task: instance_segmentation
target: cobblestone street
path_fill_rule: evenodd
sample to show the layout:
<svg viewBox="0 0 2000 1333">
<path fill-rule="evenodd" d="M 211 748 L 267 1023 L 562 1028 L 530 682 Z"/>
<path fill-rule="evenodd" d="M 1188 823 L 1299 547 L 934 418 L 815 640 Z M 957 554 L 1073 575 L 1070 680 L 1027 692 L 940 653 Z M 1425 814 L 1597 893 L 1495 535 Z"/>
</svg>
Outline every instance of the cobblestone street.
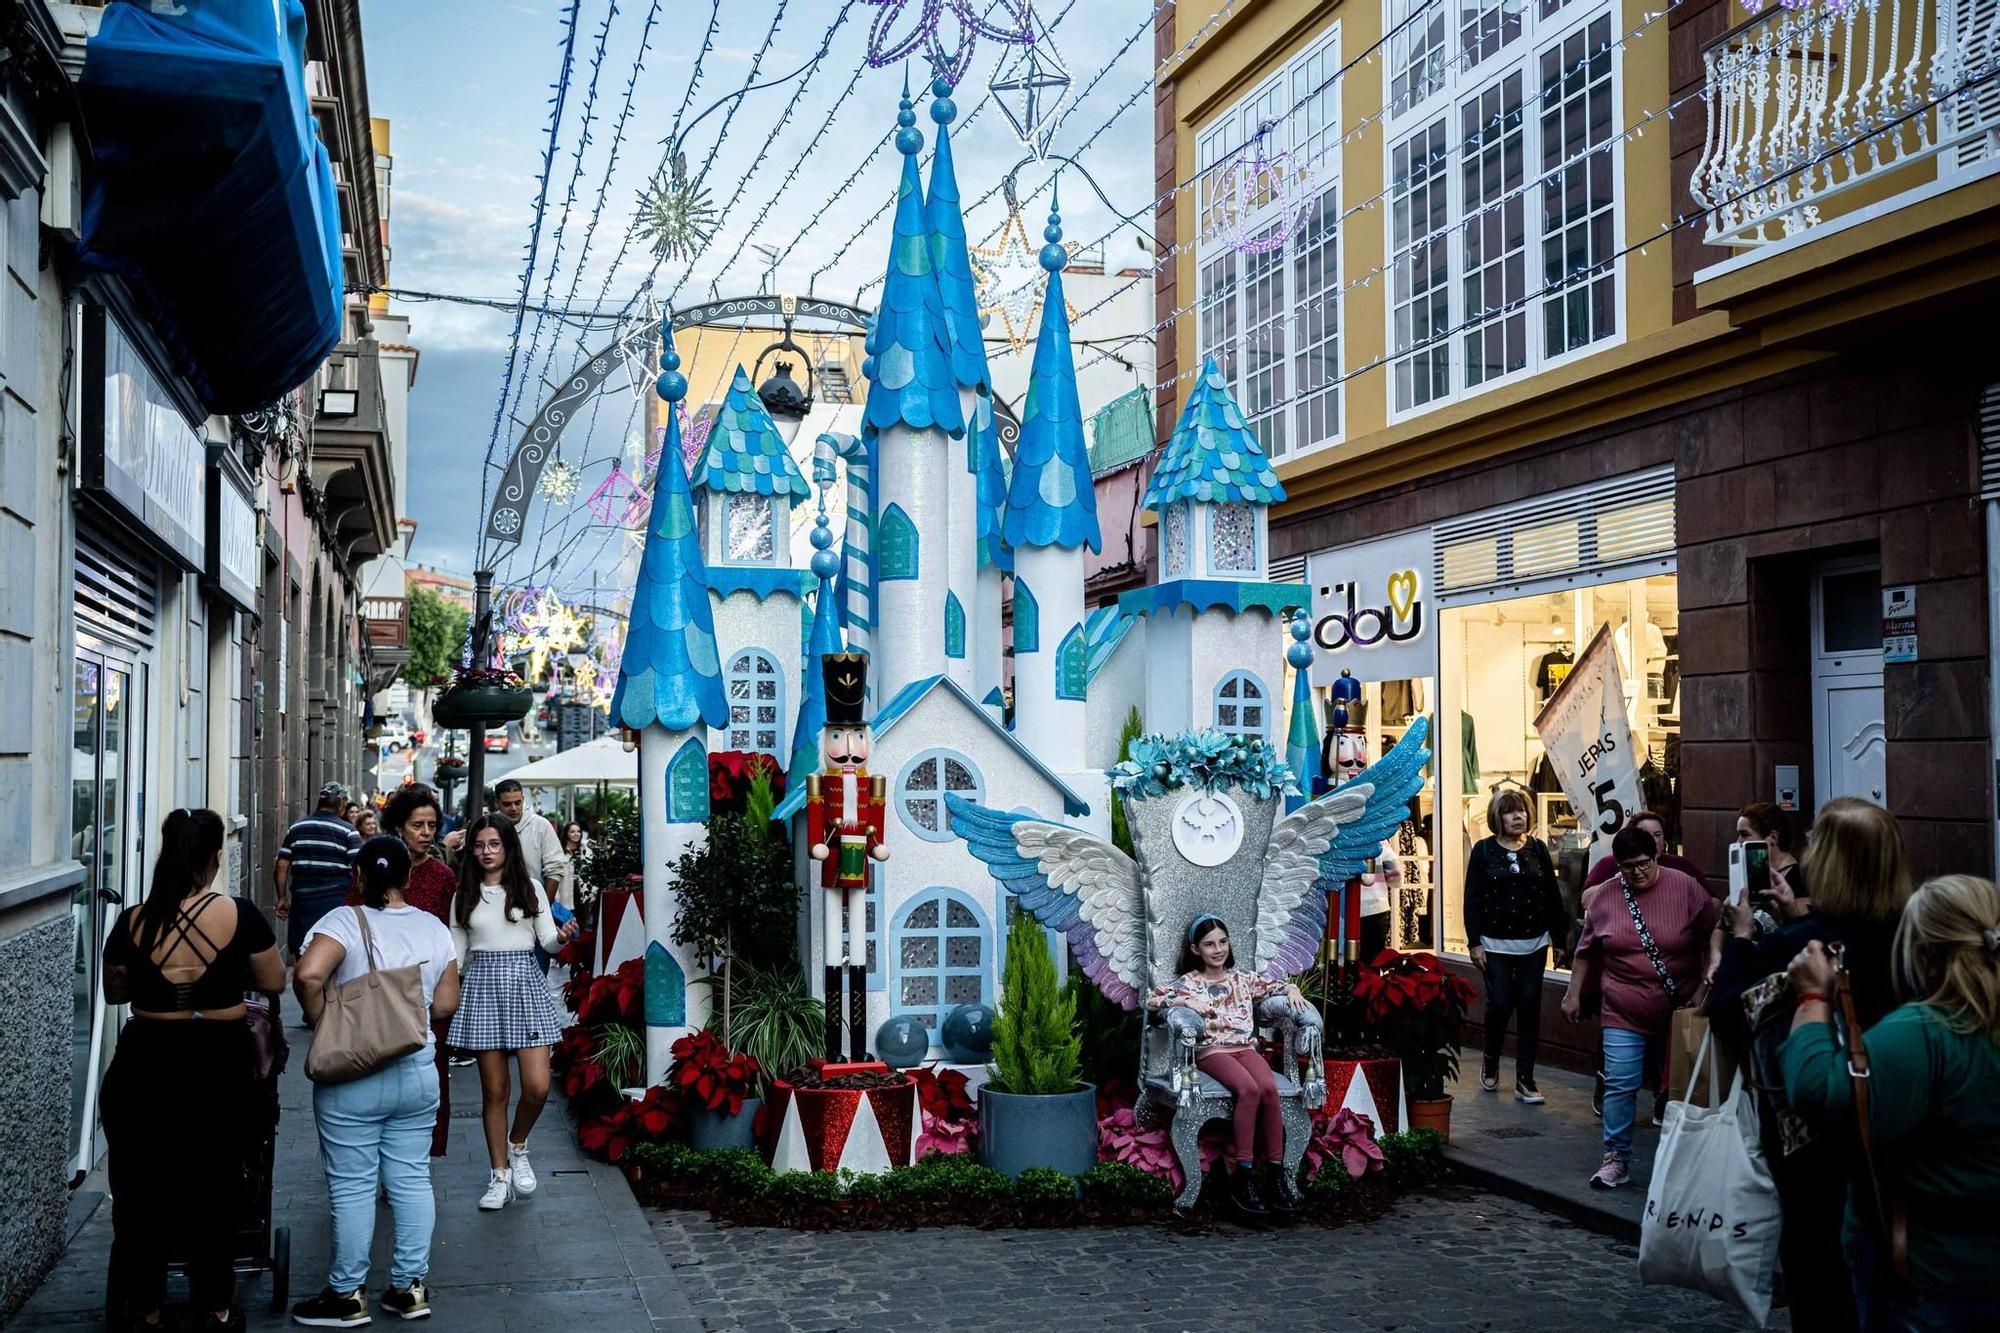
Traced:
<svg viewBox="0 0 2000 1333">
<path fill-rule="evenodd" d="M 1544 1333 L 1555 1328 L 1670 1329 L 1683 1333 L 1745 1329 L 1748 1319 L 1702 1294 L 1637 1284 L 1635 1250 L 1522 1204 L 1464 1188 L 1406 1200 L 1377 1222 L 1331 1230 L 1306 1227 L 1260 1235 L 1235 1230 L 1187 1236 L 1156 1228 L 987 1232 L 963 1229 L 841 1235 L 720 1227 L 687 1213 L 647 1213 L 682 1295 L 707 1329 L 784 1330 L 886 1329 L 1153 1330 L 1432 1330 L 1468 1333 Z M 1769 1327 L 1791 1328 L 1781 1312 Z"/>
</svg>

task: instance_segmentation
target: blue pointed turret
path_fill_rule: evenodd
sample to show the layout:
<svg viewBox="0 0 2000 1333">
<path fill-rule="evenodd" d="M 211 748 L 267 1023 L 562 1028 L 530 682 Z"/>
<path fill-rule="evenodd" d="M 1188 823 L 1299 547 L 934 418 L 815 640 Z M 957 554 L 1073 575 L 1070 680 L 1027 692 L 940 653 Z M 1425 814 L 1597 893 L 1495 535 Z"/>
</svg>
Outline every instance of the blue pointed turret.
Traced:
<svg viewBox="0 0 2000 1333">
<path fill-rule="evenodd" d="M 1094 553 L 1102 548 L 1061 276 L 1069 255 L 1063 245 L 1059 213 L 1054 198 L 1039 262 L 1049 275 L 1009 490 L 1002 537 L 1013 548 L 1052 546 L 1072 549 L 1087 544 Z"/>
<path fill-rule="evenodd" d="M 798 500 L 809 499 L 812 492 L 776 426 L 739 363 L 712 427 L 703 451 L 694 468 L 693 484 L 711 491 L 778 495 Z"/>
<path fill-rule="evenodd" d="M 906 87 L 900 106 L 895 144 L 904 159 L 895 212 L 892 245 L 880 308 L 870 342 L 870 385 L 864 413 L 865 429 L 875 433 L 901 424 L 915 430 L 935 428 L 954 436 L 963 435 L 965 424 L 953 373 L 951 335 L 936 272 L 916 162 L 923 140 Z"/>
<path fill-rule="evenodd" d="M 720 729 L 728 720 L 715 639 L 707 576 L 683 454 L 676 406 L 688 390 L 665 324 L 658 394 L 668 404 L 666 433 L 620 668 L 610 713 L 614 724 L 638 731 L 657 724 L 671 731 L 688 731 L 701 724 Z"/>
<path fill-rule="evenodd" d="M 1001 448 L 991 397 L 983 392 L 975 400 L 975 419 L 968 427 L 973 453 L 971 467 L 976 476 L 977 528 L 977 569 L 997 568 L 1004 571 L 1012 569 L 1011 554 L 1002 536 L 1008 500 L 1007 484 L 1001 461 Z"/>
<path fill-rule="evenodd" d="M 1144 498 L 1143 505 L 1158 512 L 1164 505 L 1181 498 L 1214 503 L 1240 502 L 1268 506 L 1285 500 L 1286 492 L 1227 385 L 1227 381 L 1211 356 L 1205 360 Z"/>
<path fill-rule="evenodd" d="M 1299 791 L 1286 797 L 1287 813 L 1293 811 L 1314 798 L 1316 780 L 1322 776 L 1320 740 L 1309 676 L 1314 657 L 1311 617 L 1301 611 L 1292 618 L 1289 631 L 1294 641 L 1287 650 L 1286 661 L 1294 670 L 1294 684 L 1285 760 L 1296 778 Z"/>
<path fill-rule="evenodd" d="M 815 550 L 810 565 L 819 582 L 805 658 L 803 689 L 796 722 L 787 777 L 787 791 L 805 791 L 806 777 L 822 769 L 818 742 L 825 724 L 826 709 L 821 657 L 844 651 L 840 631 L 840 616 L 835 581 L 842 560 L 831 548 L 834 540 L 825 508 L 825 493 L 822 489 L 819 511 L 810 540 Z"/>
<path fill-rule="evenodd" d="M 950 81 L 941 76 L 933 83 L 929 113 L 938 130 L 925 204 L 932 254 L 951 339 L 951 370 L 959 388 L 990 392 L 990 376 L 979 315 L 957 180 L 948 129 L 956 114 Z"/>
</svg>

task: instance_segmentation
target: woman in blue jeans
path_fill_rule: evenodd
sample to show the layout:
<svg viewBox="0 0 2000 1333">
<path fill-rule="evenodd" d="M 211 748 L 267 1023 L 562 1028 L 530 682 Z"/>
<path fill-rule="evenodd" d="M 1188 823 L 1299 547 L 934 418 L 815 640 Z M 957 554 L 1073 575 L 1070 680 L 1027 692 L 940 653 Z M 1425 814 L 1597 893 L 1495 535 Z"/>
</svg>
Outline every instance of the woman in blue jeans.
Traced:
<svg viewBox="0 0 2000 1333">
<path fill-rule="evenodd" d="M 427 1046 L 372 1074 L 347 1083 L 315 1085 L 314 1108 L 332 1211 L 332 1262 L 325 1291 L 293 1307 L 293 1322 L 308 1326 L 349 1327 L 371 1322 L 366 1290 L 378 1181 L 393 1207 L 395 1228 L 389 1285 L 381 1300 L 385 1311 L 409 1320 L 430 1314 L 426 1283 L 435 1211 L 428 1154 L 440 1092 L 434 1052 Z M 366 975 L 371 951 L 377 969 L 418 966 L 431 1019 L 448 1018 L 458 1007 L 460 989 L 454 948 L 448 928 L 433 914 L 404 901 L 412 857 L 401 839 L 383 835 L 363 844 L 358 861 L 364 905 L 332 911 L 312 928 L 295 972 L 294 985 L 309 1024 L 316 1026 L 324 1009 L 324 989 Z"/>
</svg>

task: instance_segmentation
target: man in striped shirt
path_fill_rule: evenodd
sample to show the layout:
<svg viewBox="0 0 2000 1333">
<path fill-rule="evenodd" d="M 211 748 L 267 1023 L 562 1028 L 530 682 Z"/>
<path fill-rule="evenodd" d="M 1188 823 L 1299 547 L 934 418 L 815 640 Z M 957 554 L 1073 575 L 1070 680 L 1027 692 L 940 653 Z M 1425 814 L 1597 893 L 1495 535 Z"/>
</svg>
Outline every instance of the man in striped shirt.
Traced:
<svg viewBox="0 0 2000 1333">
<path fill-rule="evenodd" d="M 296 957 L 307 932 L 330 910 L 342 904 L 353 882 L 354 865 L 362 842 L 358 831 L 340 816 L 349 798 L 339 783 L 328 783 L 319 790 L 316 812 L 290 826 L 276 854 L 277 917 L 288 922 L 288 949 Z"/>
</svg>

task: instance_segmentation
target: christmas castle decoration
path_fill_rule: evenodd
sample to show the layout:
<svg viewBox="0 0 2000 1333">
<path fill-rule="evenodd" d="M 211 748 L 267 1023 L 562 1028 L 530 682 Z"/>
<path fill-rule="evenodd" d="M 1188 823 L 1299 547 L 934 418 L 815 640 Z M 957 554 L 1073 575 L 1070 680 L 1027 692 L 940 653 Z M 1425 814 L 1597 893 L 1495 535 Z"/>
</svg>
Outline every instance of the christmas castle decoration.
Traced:
<svg viewBox="0 0 2000 1333">
<path fill-rule="evenodd" d="M 719 749 L 767 752 L 789 777 L 776 817 L 791 830 L 802 895 L 802 966 L 828 1000 L 829 1048 L 857 1057 L 892 1016 L 915 1019 L 941 1055 L 944 1022 L 959 1006 L 996 1004 L 1003 940 L 1022 885 L 952 831 L 957 808 L 1057 825 L 1107 844 L 1120 729 L 1135 706 L 1147 733 L 1217 732 L 1202 744 L 1300 758 L 1294 806 L 1310 796 L 1319 745 L 1310 701 L 1287 690 L 1287 659 L 1311 650 L 1287 633 L 1292 615 L 1311 606 L 1306 585 L 1269 581 L 1267 512 L 1286 492 L 1217 367 L 1197 380 L 1144 501 L 1161 516 L 1162 581 L 1096 607 L 1086 602 L 1083 560 L 1101 544 L 1063 278 L 1068 253 L 1054 200 L 1036 260 L 1039 316 L 1018 444 L 1010 461 L 1000 440 L 950 130 L 958 116 L 946 77 L 929 86 L 937 142 L 926 188 L 916 160 L 925 143 L 915 102 L 905 89 L 893 141 L 903 159 L 879 309 L 868 335 L 861 433 L 818 437 L 807 480 L 744 374 L 733 377 L 690 481 L 661 466 L 612 717 L 639 737 L 646 846 L 649 1022 L 668 1035 L 701 1020 L 695 963 L 664 942 L 674 909 L 664 867 L 701 832 L 706 753 Z M 833 736 L 866 735 L 868 781 L 849 821 L 842 782 L 808 780 L 841 768 Z M 793 566 L 786 535 L 795 506 L 810 504 L 820 491 L 809 570 Z M 864 822 L 863 873 L 840 882 L 837 850 L 826 831 Z M 863 696 L 830 699 L 825 662 L 852 653 Z M 657 391 L 676 406 L 687 392 L 669 349 Z M 826 494 L 845 485 L 844 527 L 827 520 Z M 680 456 L 679 412 L 670 410 L 665 457 Z M 824 846 L 837 882 L 826 890 L 812 846 Z M 805 817 L 815 786 L 820 793 L 815 840 Z M 881 806 L 874 823 L 861 816 L 879 781 Z M 1073 953 L 1087 969 L 1106 960 L 1078 946 Z M 1011 577 L 1012 617 L 1001 619 Z"/>
</svg>

